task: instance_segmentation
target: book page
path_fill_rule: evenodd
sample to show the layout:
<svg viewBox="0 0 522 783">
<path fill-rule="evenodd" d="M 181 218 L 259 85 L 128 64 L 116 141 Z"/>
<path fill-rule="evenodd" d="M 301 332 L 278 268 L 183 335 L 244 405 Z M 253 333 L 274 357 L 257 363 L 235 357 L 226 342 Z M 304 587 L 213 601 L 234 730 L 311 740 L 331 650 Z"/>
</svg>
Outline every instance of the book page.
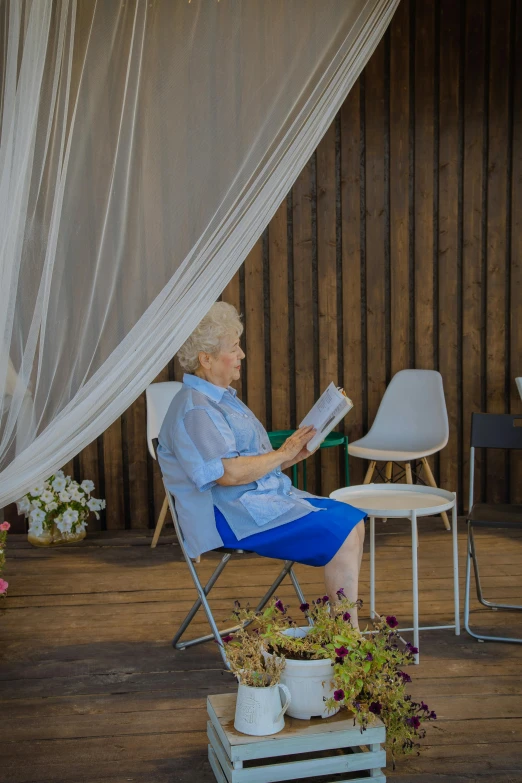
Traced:
<svg viewBox="0 0 522 783">
<path fill-rule="evenodd" d="M 303 420 L 299 426 L 313 425 L 318 431 L 307 445 L 307 449 L 311 451 L 315 450 L 329 433 L 344 416 L 354 406 L 352 402 L 342 391 L 338 390 L 332 382 L 318 400 Z"/>
</svg>

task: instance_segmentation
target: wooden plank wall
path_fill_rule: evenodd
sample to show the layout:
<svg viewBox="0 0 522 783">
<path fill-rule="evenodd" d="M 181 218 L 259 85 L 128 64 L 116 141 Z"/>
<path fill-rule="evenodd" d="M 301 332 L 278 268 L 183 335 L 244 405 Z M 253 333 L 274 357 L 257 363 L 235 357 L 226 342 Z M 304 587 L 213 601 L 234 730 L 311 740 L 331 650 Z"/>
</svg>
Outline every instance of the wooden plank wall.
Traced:
<svg viewBox="0 0 522 783">
<path fill-rule="evenodd" d="M 522 373 L 522 0 L 402 0 L 390 27 L 326 135 L 247 260 L 221 296 L 236 305 L 244 317 L 246 361 L 238 392 L 270 430 L 295 427 L 330 379 L 344 386 L 356 405 L 343 424 L 352 441 L 370 427 L 392 374 L 404 368 L 439 369 L 443 376 L 451 431 L 448 447 L 432 461 L 440 485 L 457 491 L 465 508 L 471 411 L 522 412 L 514 378 Z M 153 527 L 163 499 L 157 467 L 147 454 L 143 395 L 101 438 L 78 456 L 71 467 L 77 477 L 94 478 L 107 502 L 107 513 L 99 524 L 106 529 Z M 479 460 L 478 488 L 483 498 L 522 503 L 522 455 L 495 455 Z M 308 472 L 310 490 L 326 494 L 342 483 L 342 461 L 337 449 L 313 457 Z M 174 358 L 157 380 L 180 379 L 181 369 Z M 352 483 L 361 483 L 365 468 L 360 460 L 351 460 Z"/>
</svg>

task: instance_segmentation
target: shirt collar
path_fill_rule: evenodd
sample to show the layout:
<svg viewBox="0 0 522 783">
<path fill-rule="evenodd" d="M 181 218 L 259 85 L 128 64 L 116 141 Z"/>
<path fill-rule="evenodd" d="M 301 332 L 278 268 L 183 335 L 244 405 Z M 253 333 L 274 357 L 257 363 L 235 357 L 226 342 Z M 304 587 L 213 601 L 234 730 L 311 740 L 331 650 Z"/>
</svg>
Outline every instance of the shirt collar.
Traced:
<svg viewBox="0 0 522 783">
<path fill-rule="evenodd" d="M 183 383 L 188 386 L 204 394 L 208 397 L 216 402 L 220 402 L 227 391 L 234 397 L 235 397 L 237 393 L 235 389 L 230 386 L 226 388 L 216 385 L 196 375 L 185 373 L 183 377 Z"/>
</svg>

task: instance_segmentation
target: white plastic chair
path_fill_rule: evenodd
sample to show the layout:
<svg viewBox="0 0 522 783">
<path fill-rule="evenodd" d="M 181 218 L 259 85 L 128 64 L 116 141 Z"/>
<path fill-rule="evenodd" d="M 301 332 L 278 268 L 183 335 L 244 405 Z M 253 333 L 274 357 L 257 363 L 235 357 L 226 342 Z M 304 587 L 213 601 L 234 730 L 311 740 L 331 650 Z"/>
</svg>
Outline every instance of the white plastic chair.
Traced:
<svg viewBox="0 0 522 783">
<path fill-rule="evenodd" d="M 447 443 L 449 435 L 448 419 L 441 376 L 439 372 L 428 370 L 402 370 L 393 377 L 384 395 L 370 431 L 362 438 L 348 445 L 349 454 L 371 461 L 363 483 L 371 482 L 377 461 L 386 462 L 385 478 L 387 482 L 392 480 L 393 463 L 403 464 L 407 483 L 413 483 L 411 461 L 422 461 L 428 483 L 433 487 L 437 486 L 428 462 L 426 458 L 444 448 Z M 451 530 L 447 514 L 442 514 L 446 529 Z"/>
<path fill-rule="evenodd" d="M 156 460 L 156 455 L 153 444 L 153 440 L 158 438 L 163 421 L 174 397 L 178 393 L 182 387 L 182 383 L 178 382 L 160 382 L 151 384 L 146 390 L 147 426 L 147 439 L 149 451 L 154 460 Z M 168 499 L 166 495 L 164 500 L 156 525 L 151 545 L 152 548 L 156 547 L 159 536 L 164 525 L 168 508 Z"/>
<path fill-rule="evenodd" d="M 522 400 L 522 377 L 518 377 L 514 380 L 516 380 L 516 384 L 518 389 L 519 394 Z"/>
</svg>

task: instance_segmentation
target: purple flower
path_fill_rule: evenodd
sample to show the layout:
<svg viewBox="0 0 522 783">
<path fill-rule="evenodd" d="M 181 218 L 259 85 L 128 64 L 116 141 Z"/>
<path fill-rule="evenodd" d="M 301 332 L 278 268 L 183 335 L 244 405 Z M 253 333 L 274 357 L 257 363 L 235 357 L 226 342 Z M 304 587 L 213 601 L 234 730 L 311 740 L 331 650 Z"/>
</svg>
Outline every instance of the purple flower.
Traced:
<svg viewBox="0 0 522 783">
<path fill-rule="evenodd" d="M 437 718 L 437 716 L 435 712 L 433 711 L 431 711 L 429 717 L 430 720 L 436 720 Z"/>
<path fill-rule="evenodd" d="M 321 600 L 322 600 L 322 603 L 325 604 L 329 602 L 330 600 L 329 596 L 325 595 L 324 595 Z"/>
<path fill-rule="evenodd" d="M 425 712 L 430 712 L 428 705 L 422 701 L 421 701 L 420 705 L 420 709 Z"/>
<path fill-rule="evenodd" d="M 387 615 L 386 620 L 387 625 L 391 628 L 395 628 L 398 626 L 398 622 L 396 617 L 394 616 L 388 616 Z"/>
<path fill-rule="evenodd" d="M 405 672 L 399 671 L 398 674 L 402 679 L 403 684 L 410 683 L 412 682 L 411 678 L 409 674 Z"/>
<path fill-rule="evenodd" d="M 283 613 L 285 612 L 285 608 L 283 603 L 280 599 L 276 601 L 275 606 L 276 609 Z"/>
<path fill-rule="evenodd" d="M 357 712 L 361 710 L 361 703 L 357 701 L 355 701 L 353 702 L 353 706 Z"/>
<path fill-rule="evenodd" d="M 230 642 L 234 639 L 234 636 L 229 634 L 228 636 L 222 637 L 221 641 L 226 644 Z M 215 638 L 214 641 L 214 643 L 220 644 L 219 643 Z"/>
<path fill-rule="evenodd" d="M 339 647 L 341 648 L 334 648 L 335 653 L 338 657 L 343 658 L 349 654 L 349 650 L 344 646 Z"/>
<path fill-rule="evenodd" d="M 341 598 L 346 598 L 346 596 L 343 588 L 340 588 L 340 589 L 336 591 L 337 597 L 338 595 L 339 600 L 341 600 Z"/>
<path fill-rule="evenodd" d="M 369 711 L 372 713 L 376 715 L 380 715 L 382 710 L 382 706 L 381 703 L 377 702 L 372 702 L 369 706 Z"/>
<path fill-rule="evenodd" d="M 339 656 L 335 658 L 335 663 L 340 664 L 344 664 L 344 658 Z"/>
<path fill-rule="evenodd" d="M 373 661 L 373 655 L 370 653 L 368 653 L 365 659 L 367 661 Z"/>
<path fill-rule="evenodd" d="M 309 610 L 309 603 L 305 602 L 300 605 L 300 610 L 303 612 L 305 612 Z"/>
<path fill-rule="evenodd" d="M 413 717 L 406 718 L 406 723 L 414 729 L 416 730 L 420 727 L 421 723 L 419 718 L 416 716 L 411 716 Z"/>
<path fill-rule="evenodd" d="M 334 700 L 338 702 L 343 700 L 345 696 L 344 691 L 341 689 L 337 689 L 339 690 L 335 690 L 333 696 Z"/>
<path fill-rule="evenodd" d="M 351 617 L 350 613 L 349 612 L 345 612 L 342 617 L 343 621 L 348 622 L 350 621 Z"/>
<path fill-rule="evenodd" d="M 412 643 L 408 642 L 406 645 L 407 650 L 413 655 L 418 654 L 419 651 L 417 647 L 413 646 Z"/>
</svg>

